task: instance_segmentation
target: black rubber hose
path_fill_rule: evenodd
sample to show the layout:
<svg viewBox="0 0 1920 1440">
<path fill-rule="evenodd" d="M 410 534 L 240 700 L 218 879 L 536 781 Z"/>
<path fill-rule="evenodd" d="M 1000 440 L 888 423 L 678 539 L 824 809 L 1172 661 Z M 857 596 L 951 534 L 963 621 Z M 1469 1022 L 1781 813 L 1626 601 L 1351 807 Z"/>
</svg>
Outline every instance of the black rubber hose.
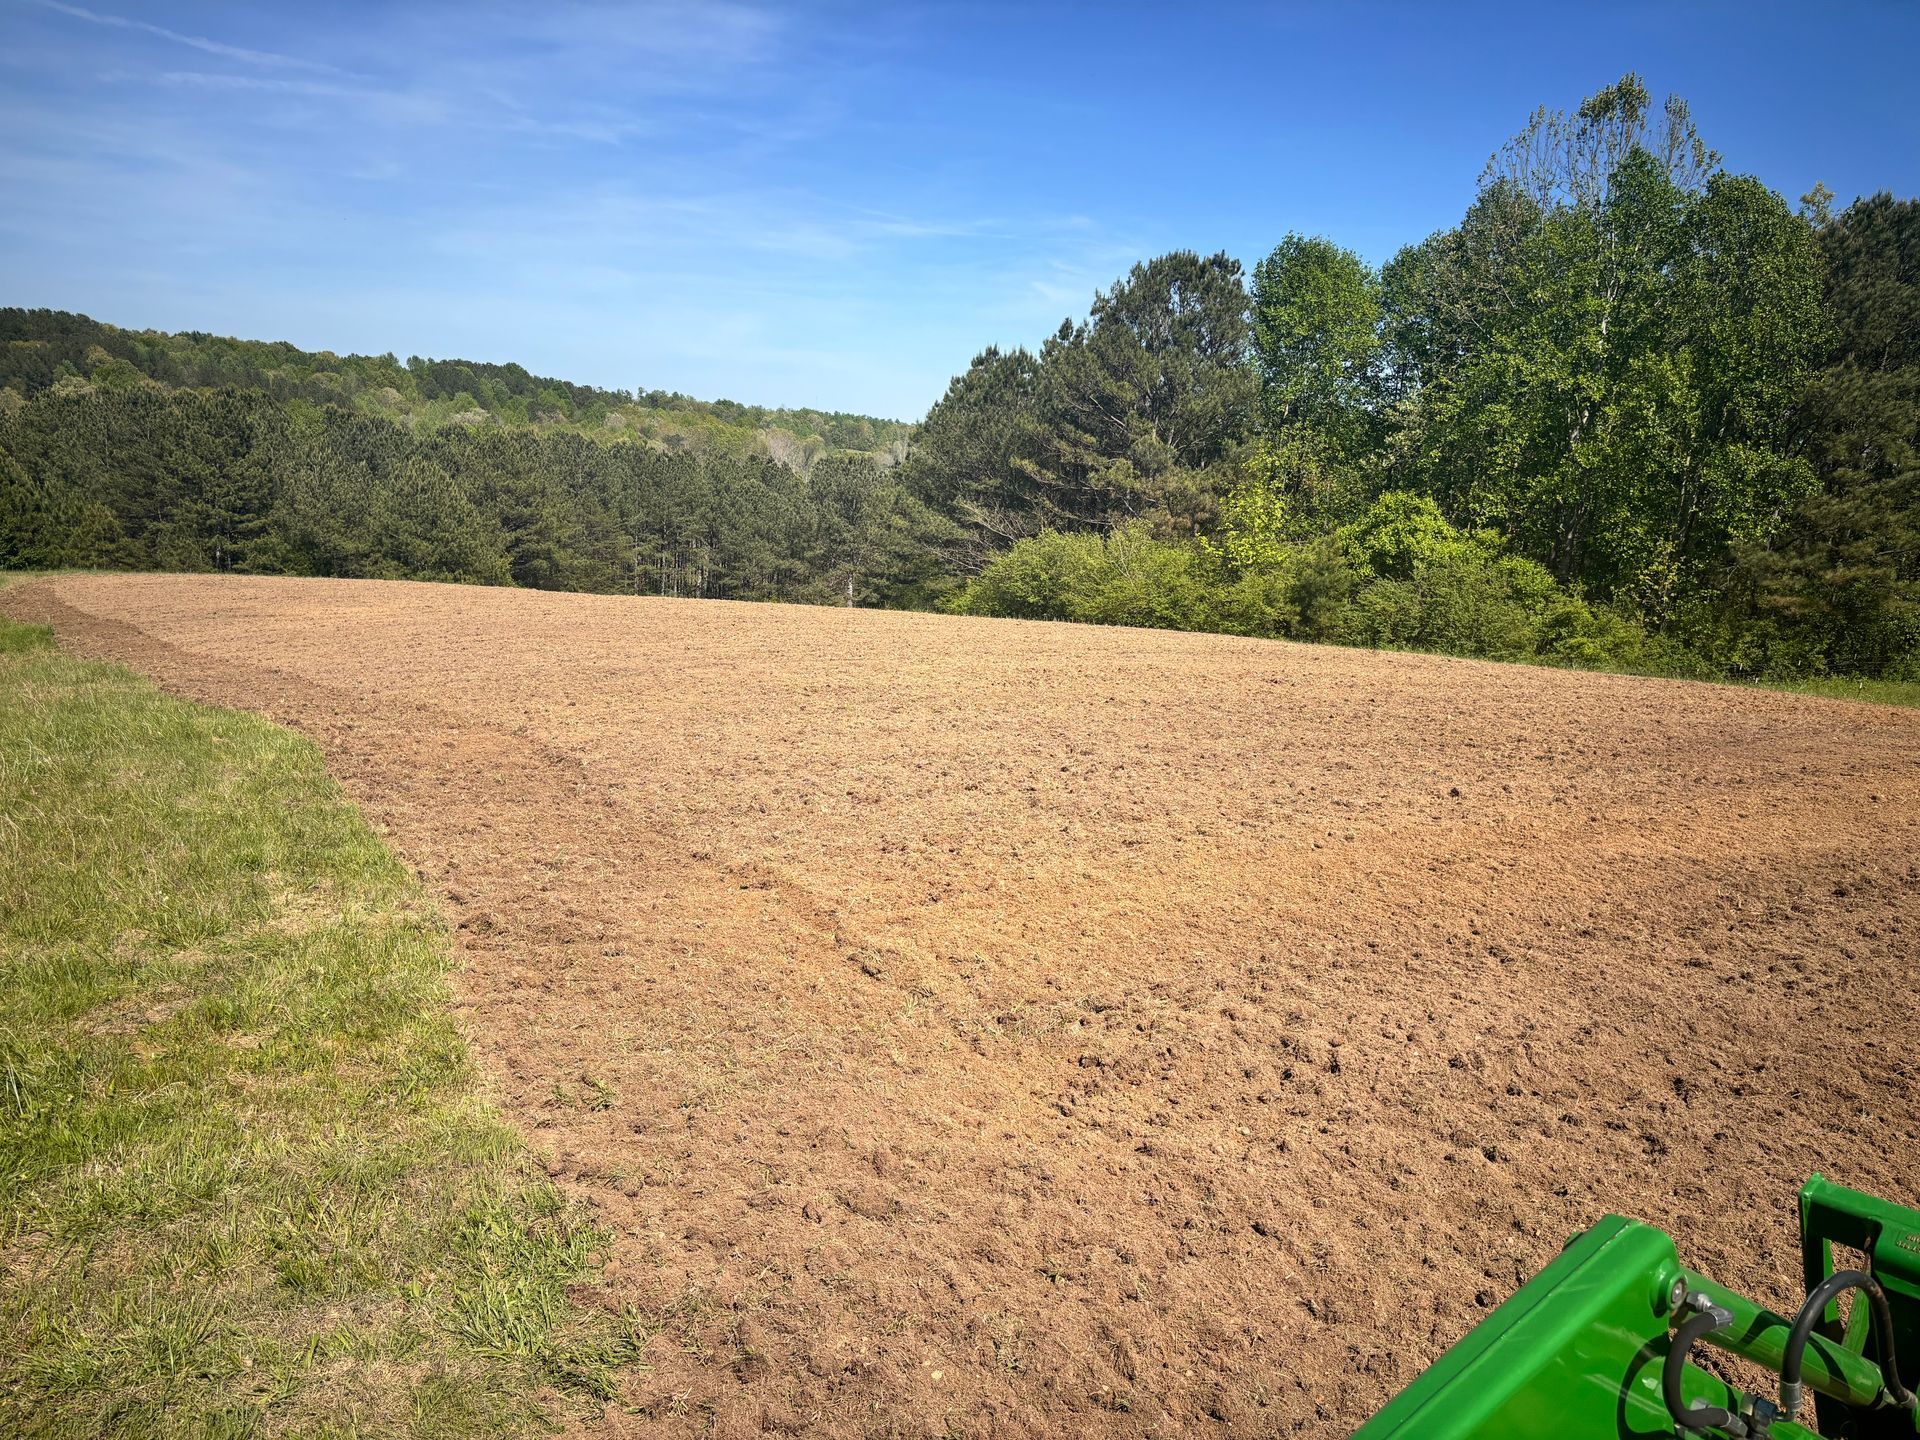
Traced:
<svg viewBox="0 0 1920 1440">
<path fill-rule="evenodd" d="M 1856 1270 L 1834 1272 L 1811 1291 L 1795 1319 L 1784 1350 L 1780 1372 L 1784 1388 L 1800 1386 L 1805 1350 L 1815 1325 L 1820 1322 L 1828 1305 L 1847 1290 L 1858 1289 L 1865 1293 L 1870 1307 L 1873 1330 L 1879 1342 L 1880 1362 L 1884 1388 L 1899 1408 L 1915 1408 L 1915 1396 L 1904 1387 L 1898 1374 L 1890 1306 L 1882 1287 L 1868 1272 Z"/>
<path fill-rule="evenodd" d="M 1730 1428 L 1736 1420 L 1734 1413 L 1722 1407 L 1704 1404 L 1689 1408 L 1682 1387 L 1682 1379 L 1688 1358 L 1695 1344 L 1723 1323 L 1712 1312 L 1703 1310 L 1691 1315 L 1676 1329 L 1662 1368 L 1662 1391 L 1671 1417 L 1680 1429 L 1702 1430 Z"/>
</svg>

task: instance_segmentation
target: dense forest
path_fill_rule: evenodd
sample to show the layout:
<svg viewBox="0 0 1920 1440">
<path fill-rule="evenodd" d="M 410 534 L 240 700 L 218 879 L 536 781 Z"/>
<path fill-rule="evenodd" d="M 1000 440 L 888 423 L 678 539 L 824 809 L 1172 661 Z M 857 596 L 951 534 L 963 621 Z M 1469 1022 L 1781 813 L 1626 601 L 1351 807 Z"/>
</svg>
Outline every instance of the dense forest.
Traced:
<svg viewBox="0 0 1920 1440">
<path fill-rule="evenodd" d="M 900 422 L 812 409 L 771 409 L 725 400 L 702 402 L 674 392 L 609 390 L 531 374 L 517 364 L 350 355 L 303 351 L 289 344 L 232 339 L 200 333 L 135 332 L 62 311 L 0 309 L 0 344 L 6 347 L 0 375 L 0 414 L 57 385 L 121 388 L 145 379 L 170 388 L 253 388 L 278 401 L 331 405 L 421 428 L 494 423 L 570 429 L 589 436 L 650 439 L 667 448 L 768 454 L 804 471 L 815 459 L 838 452 L 865 452 L 889 462 L 903 456 L 910 427 Z"/>
<path fill-rule="evenodd" d="M 978 613 L 1170 626 L 1700 675 L 1920 677 L 1920 203 L 1879 194 L 1836 213 L 1820 188 L 1797 205 L 1722 166 L 1677 98 L 1659 107 L 1632 75 L 1568 113 L 1541 111 L 1491 159 L 1465 216 L 1375 270 L 1333 239 L 1288 235 L 1250 272 L 1225 254 L 1172 253 L 1139 264 L 1035 349 L 983 350 L 914 431 L 857 416 L 768 411 L 564 385 L 511 366 L 305 354 L 288 346 L 127 332 L 55 312 L 0 311 L 0 567 L 119 566 L 441 578 L 547 587 L 928 606 Z"/>
<path fill-rule="evenodd" d="M 315 354 L 287 345 L 123 330 L 68 313 L 12 309 L 0 312 L 0 568 L 110 567 L 450 580 L 563 589 L 906 605 L 930 603 L 942 527 L 897 482 L 910 427 L 869 417 L 807 410 L 770 410 L 653 392 L 630 395 L 531 376 L 517 365 Z"/>
</svg>

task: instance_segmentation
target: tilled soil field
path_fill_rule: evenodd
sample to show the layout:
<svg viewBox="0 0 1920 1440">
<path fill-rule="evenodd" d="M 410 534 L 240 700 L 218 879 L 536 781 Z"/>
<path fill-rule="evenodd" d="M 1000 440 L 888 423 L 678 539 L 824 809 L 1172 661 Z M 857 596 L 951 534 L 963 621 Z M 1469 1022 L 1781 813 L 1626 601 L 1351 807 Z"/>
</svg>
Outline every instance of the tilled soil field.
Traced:
<svg viewBox="0 0 1920 1440">
<path fill-rule="evenodd" d="M 1811 1170 L 1913 1204 L 1920 1190 L 1920 713 L 1725 688 L 1213 637 L 854 611 L 544 594 L 396 583 L 84 576 L 8 590 L 8 611 L 51 621 L 68 648 L 129 662 L 180 694 L 259 710 L 314 737 L 342 782 L 442 897 L 463 951 L 459 1002 L 490 1088 L 566 1188 L 593 1203 L 618 1241 L 601 1301 L 658 1315 L 662 1329 L 597 1434 L 1345 1434 L 1602 1213 L 1629 1212 L 1673 1230 L 1688 1262 L 1779 1306 L 1798 1303 L 1793 1189 Z"/>
</svg>

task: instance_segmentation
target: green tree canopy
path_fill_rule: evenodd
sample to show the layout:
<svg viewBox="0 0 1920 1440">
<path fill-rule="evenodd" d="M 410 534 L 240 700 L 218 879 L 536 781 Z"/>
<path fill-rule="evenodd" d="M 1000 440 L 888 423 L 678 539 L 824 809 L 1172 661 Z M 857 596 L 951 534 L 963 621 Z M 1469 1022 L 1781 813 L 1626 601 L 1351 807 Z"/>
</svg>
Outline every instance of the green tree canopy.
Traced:
<svg viewBox="0 0 1920 1440">
<path fill-rule="evenodd" d="M 1260 378 L 1262 405 L 1268 423 L 1275 427 L 1304 424 L 1354 444 L 1365 443 L 1364 429 L 1355 423 L 1375 400 L 1374 363 L 1380 347 L 1381 300 L 1378 277 L 1359 257 L 1327 240 L 1290 234 L 1254 270 L 1252 305 L 1253 347 Z"/>
<path fill-rule="evenodd" d="M 1793 408 L 1824 345 L 1820 258 L 1808 227 L 1758 181 L 1721 173 L 1677 101 L 1652 125 L 1644 89 L 1632 75 L 1567 116 L 1543 113 L 1490 164 L 1480 195 L 1461 226 L 1402 253 L 1387 269 L 1384 286 L 1391 364 L 1412 405 L 1398 481 L 1432 493 L 1457 523 L 1496 528 L 1557 576 L 1662 621 L 1734 542 L 1765 539 L 1815 483 L 1810 467 L 1793 450 Z"/>
</svg>

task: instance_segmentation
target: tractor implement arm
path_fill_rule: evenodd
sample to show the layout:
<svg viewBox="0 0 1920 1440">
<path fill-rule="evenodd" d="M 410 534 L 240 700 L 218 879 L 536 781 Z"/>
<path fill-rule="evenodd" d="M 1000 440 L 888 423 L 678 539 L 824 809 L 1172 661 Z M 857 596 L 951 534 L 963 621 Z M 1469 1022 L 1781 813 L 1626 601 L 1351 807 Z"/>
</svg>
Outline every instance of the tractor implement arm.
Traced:
<svg viewBox="0 0 1920 1440">
<path fill-rule="evenodd" d="M 1818 1431 L 1834 1440 L 1913 1440 L 1920 1435 L 1920 1404 L 1896 1371 L 1900 1360 L 1920 1370 L 1920 1212 L 1849 1190 L 1815 1175 L 1801 1191 L 1802 1250 L 1808 1297 L 1793 1319 L 1779 1314 L 1682 1265 L 1671 1237 L 1650 1225 L 1612 1215 L 1570 1240 L 1565 1250 L 1357 1431 L 1355 1440 L 1515 1440 L 1542 1435 L 1567 1440 L 1651 1440 L 1678 1435 L 1741 1440 L 1816 1440 L 1815 1416 L 1802 1407 L 1804 1391 L 1817 1395 Z M 1746 1395 L 1692 1362 L 1702 1344 L 1717 1347 L 1781 1377 L 1778 1404 L 1770 1394 Z M 1860 1268 L 1836 1268 L 1838 1246 L 1862 1256 Z M 1844 1323 L 1836 1301 L 1850 1292 L 1855 1298 Z"/>
<path fill-rule="evenodd" d="M 1731 1325 L 1704 1336 L 1705 1343 L 1754 1361 L 1779 1375 L 1793 1322 L 1687 1268 L 1681 1270 L 1687 1291 L 1701 1293 L 1734 1317 Z M 1848 1405 L 1871 1406 L 1881 1401 L 1884 1382 L 1879 1367 L 1835 1342 L 1816 1335 L 1808 1342 L 1804 1358 L 1803 1383 L 1810 1389 Z"/>
</svg>

